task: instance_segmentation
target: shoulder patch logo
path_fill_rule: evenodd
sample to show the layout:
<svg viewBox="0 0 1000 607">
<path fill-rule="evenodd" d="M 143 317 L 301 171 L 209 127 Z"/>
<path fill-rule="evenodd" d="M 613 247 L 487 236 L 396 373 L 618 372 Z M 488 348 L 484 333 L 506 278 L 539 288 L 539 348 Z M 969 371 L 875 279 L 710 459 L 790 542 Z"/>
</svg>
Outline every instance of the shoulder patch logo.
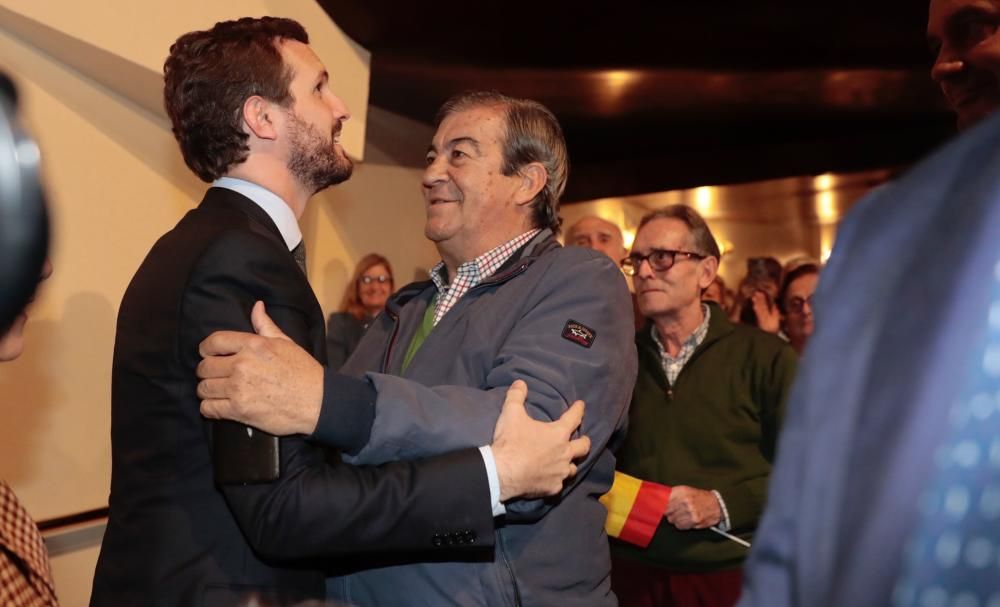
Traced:
<svg viewBox="0 0 1000 607">
<path fill-rule="evenodd" d="M 596 332 L 584 325 L 571 319 L 566 322 L 562 333 L 562 337 L 579 345 L 586 348 L 590 348 L 596 337 Z"/>
</svg>

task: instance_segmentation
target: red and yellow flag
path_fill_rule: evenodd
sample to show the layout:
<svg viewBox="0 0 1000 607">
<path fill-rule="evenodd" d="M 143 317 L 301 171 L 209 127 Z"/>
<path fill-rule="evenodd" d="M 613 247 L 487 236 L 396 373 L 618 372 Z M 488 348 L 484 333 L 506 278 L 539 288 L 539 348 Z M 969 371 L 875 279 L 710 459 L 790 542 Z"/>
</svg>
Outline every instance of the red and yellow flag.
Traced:
<svg viewBox="0 0 1000 607">
<path fill-rule="evenodd" d="M 644 548 L 649 544 L 666 511 L 671 490 L 669 486 L 642 480 L 616 471 L 612 489 L 599 499 L 609 512 L 604 526 L 608 535 Z"/>
</svg>

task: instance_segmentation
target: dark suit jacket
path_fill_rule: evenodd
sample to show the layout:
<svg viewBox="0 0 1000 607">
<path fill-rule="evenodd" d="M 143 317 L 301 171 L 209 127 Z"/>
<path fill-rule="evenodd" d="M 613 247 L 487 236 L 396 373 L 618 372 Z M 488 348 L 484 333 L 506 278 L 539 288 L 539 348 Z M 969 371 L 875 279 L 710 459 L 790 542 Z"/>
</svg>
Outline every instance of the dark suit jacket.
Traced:
<svg viewBox="0 0 1000 607">
<path fill-rule="evenodd" d="M 896 183 L 876 191 L 856 207 L 839 230 L 836 246 L 816 292 L 816 331 L 806 350 L 792 394 L 769 491 L 768 505 L 746 567 L 742 607 L 888 606 L 901 569 L 904 547 L 914 533 L 921 493 L 927 484 L 935 451 L 949 426 L 946 418 L 972 363 L 970 359 L 988 309 L 991 282 L 1000 253 L 1000 113 L 924 161 Z"/>
<path fill-rule="evenodd" d="M 230 190 L 212 187 L 201 204 L 155 244 L 126 291 L 119 313 L 112 377 L 112 479 L 109 520 L 94 581 L 92 605 L 230 605 L 255 592 L 271 604 L 289 604 L 306 597 L 323 598 L 323 574 L 318 557 L 369 551 L 403 551 L 433 548 L 433 535 L 473 527 L 485 538 L 493 535 L 488 486 L 481 458 L 475 449 L 417 462 L 397 462 L 377 468 L 349 466 L 298 436 L 281 440 L 281 479 L 272 483 L 218 488 L 213 481 L 210 423 L 200 417 L 195 374 L 199 342 L 216 329 L 253 330 L 248 315 L 255 300 L 263 300 L 271 316 L 289 336 L 321 360 L 325 359 L 323 315 L 312 291 L 269 217 L 253 202 Z"/>
</svg>

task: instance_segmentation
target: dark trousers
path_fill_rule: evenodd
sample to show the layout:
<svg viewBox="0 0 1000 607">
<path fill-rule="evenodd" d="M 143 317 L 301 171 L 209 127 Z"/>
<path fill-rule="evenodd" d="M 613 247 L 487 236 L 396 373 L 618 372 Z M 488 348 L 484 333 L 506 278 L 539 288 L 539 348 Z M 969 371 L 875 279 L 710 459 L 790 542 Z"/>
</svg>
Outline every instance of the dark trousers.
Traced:
<svg viewBox="0 0 1000 607">
<path fill-rule="evenodd" d="M 740 595 L 742 582 L 742 568 L 702 573 L 678 572 L 648 566 L 633 560 L 613 558 L 611 576 L 612 588 L 618 598 L 620 607 L 734 607 Z"/>
</svg>

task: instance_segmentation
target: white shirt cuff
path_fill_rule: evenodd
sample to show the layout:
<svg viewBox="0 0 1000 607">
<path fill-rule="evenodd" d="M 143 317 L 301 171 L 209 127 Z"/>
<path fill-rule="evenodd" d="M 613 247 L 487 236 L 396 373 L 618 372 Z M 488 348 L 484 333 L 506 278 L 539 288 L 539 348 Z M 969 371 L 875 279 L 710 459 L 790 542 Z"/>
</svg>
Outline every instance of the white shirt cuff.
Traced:
<svg viewBox="0 0 1000 607">
<path fill-rule="evenodd" d="M 731 529 L 731 524 L 728 511 L 721 495 L 717 490 L 712 490 L 712 492 L 716 498 L 722 512 L 722 516 L 718 525 L 716 525 L 720 531 L 727 532 Z"/>
<path fill-rule="evenodd" d="M 491 446 L 487 445 L 479 448 L 481 454 L 483 458 L 486 469 L 489 484 L 492 512 L 494 517 L 505 515 L 506 510 L 500 499 L 500 483 L 496 463 L 493 455 Z"/>
</svg>

